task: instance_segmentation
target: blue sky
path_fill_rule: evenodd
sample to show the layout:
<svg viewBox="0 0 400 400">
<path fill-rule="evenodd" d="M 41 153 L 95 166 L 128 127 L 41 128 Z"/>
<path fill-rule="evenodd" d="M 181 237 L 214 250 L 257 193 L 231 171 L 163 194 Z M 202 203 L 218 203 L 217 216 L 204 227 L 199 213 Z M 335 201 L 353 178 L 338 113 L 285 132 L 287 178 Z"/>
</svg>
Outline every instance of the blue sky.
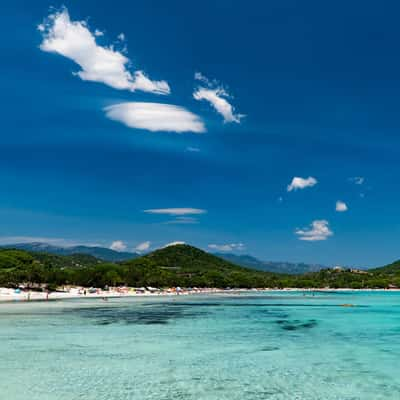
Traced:
<svg viewBox="0 0 400 400">
<path fill-rule="evenodd" d="M 25 2 L 17 0 L 3 6 L 0 46 L 3 55 L 0 70 L 2 117 L 0 171 L 2 193 L 0 197 L 0 243 L 39 239 L 61 244 L 90 243 L 130 250 L 150 250 L 178 240 L 206 249 L 248 253 L 264 259 L 352 265 L 380 265 L 399 258 L 400 99 L 399 6 L 393 1 L 339 1 L 329 4 L 318 1 L 202 1 L 201 6 L 187 1 L 113 1 Z"/>
</svg>

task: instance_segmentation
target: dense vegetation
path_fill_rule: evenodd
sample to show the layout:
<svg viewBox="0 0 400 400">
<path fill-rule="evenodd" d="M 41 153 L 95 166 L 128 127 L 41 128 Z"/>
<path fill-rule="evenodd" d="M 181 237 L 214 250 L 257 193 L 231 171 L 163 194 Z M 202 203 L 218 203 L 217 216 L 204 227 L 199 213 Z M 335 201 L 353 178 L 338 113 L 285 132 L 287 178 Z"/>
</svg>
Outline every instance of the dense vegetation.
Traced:
<svg viewBox="0 0 400 400">
<path fill-rule="evenodd" d="M 47 285 L 50 289 L 60 285 L 77 285 L 98 287 L 124 285 L 136 287 L 146 286 L 161 287 L 238 287 L 242 288 L 261 287 L 291 287 L 318 288 L 325 287 L 338 288 L 342 287 L 359 288 L 386 288 L 392 285 L 400 287 L 400 262 L 366 272 L 360 271 L 329 269 L 301 275 L 285 275 L 247 269 L 188 245 L 177 245 L 161 249 L 142 257 L 119 263 L 106 263 L 88 254 L 77 254 L 62 256 L 39 252 L 31 252 L 13 249 L 0 249 L 0 286 L 14 287 L 23 284 L 33 287 L 39 285 Z"/>
<path fill-rule="evenodd" d="M 374 269 L 371 269 L 370 272 L 382 274 L 385 274 L 394 276 L 399 273 L 400 269 L 400 260 L 398 260 L 394 262 L 383 267 L 378 268 Z"/>
</svg>

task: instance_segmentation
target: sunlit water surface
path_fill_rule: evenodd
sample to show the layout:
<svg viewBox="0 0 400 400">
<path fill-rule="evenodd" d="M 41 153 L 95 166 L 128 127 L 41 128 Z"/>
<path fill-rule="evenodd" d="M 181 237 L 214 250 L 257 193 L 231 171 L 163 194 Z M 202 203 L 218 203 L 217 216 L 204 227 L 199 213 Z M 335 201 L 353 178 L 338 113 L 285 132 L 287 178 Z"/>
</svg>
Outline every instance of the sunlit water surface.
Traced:
<svg viewBox="0 0 400 400">
<path fill-rule="evenodd" d="M 400 398 L 400 293 L 318 293 L 314 295 L 299 293 L 237 294 L 235 295 L 162 298 L 63 301 L 55 302 L 0 304 L 0 398 L 10 400 L 75 400 L 174 399 L 219 400 L 260 399 L 387 400 Z M 342 307 L 349 302 L 356 307 Z"/>
</svg>

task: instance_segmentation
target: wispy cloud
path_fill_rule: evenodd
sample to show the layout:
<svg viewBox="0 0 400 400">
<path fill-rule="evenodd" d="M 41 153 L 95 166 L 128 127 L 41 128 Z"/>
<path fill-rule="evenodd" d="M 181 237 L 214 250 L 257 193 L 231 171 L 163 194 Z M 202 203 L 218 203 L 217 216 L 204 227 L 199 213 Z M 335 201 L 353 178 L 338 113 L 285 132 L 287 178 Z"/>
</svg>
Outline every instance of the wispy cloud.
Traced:
<svg viewBox="0 0 400 400">
<path fill-rule="evenodd" d="M 337 212 L 344 212 L 348 210 L 348 207 L 346 203 L 342 201 L 338 200 L 336 203 L 336 207 L 335 208 Z"/>
<path fill-rule="evenodd" d="M 295 232 L 298 236 L 300 240 L 307 241 L 322 241 L 333 235 L 333 233 L 329 227 L 329 222 L 326 220 L 316 220 L 311 223 L 309 228 L 301 229 L 297 229 Z"/>
<path fill-rule="evenodd" d="M 222 252 L 241 251 L 245 249 L 245 245 L 242 243 L 231 243 L 227 244 L 209 244 L 208 247 L 213 250 L 221 251 Z"/>
<path fill-rule="evenodd" d="M 101 46 L 95 41 L 104 35 L 101 30 L 95 29 L 92 33 L 85 21 L 71 21 L 67 8 L 63 9 L 48 16 L 43 23 L 38 26 L 38 30 L 43 34 L 43 40 L 39 48 L 46 52 L 56 53 L 72 60 L 82 68 L 75 74 L 85 81 L 100 82 L 116 89 L 123 89 L 133 91 L 138 90 L 160 94 L 170 94 L 170 89 L 167 81 L 154 81 L 148 78 L 142 70 L 130 71 L 130 60 L 120 51 L 116 50 L 113 45 Z M 119 35 L 119 40 L 125 40 L 124 36 Z"/>
<path fill-rule="evenodd" d="M 116 240 L 118 241 L 113 241 L 110 246 L 110 249 L 116 251 L 124 251 L 128 248 L 127 247 L 126 243 L 120 240 Z"/>
<path fill-rule="evenodd" d="M 184 149 L 188 152 L 200 152 L 200 148 L 196 147 L 189 146 Z"/>
<path fill-rule="evenodd" d="M 152 214 L 158 214 L 174 216 L 195 215 L 205 214 L 207 211 L 203 209 L 193 208 L 162 208 L 158 209 L 150 209 L 144 210 L 145 213 Z"/>
<path fill-rule="evenodd" d="M 312 187 L 316 185 L 318 181 L 313 177 L 309 176 L 311 177 L 306 178 L 298 177 L 294 177 L 291 182 L 287 187 L 287 192 L 295 191 L 299 189 L 304 189 L 308 187 Z"/>
<path fill-rule="evenodd" d="M 151 243 L 150 241 L 145 241 L 135 246 L 134 250 L 139 253 L 144 252 L 150 249 Z"/>
<path fill-rule="evenodd" d="M 360 176 L 355 176 L 357 177 L 351 177 L 350 176 L 349 181 L 357 185 L 361 185 L 365 182 L 365 178 Z"/>
<path fill-rule="evenodd" d="M 234 107 L 229 103 L 227 99 L 231 98 L 230 94 L 223 88 L 221 84 L 216 81 L 211 81 L 201 74 L 198 71 L 195 75 L 195 79 L 201 82 L 203 84 L 198 86 L 195 90 L 193 94 L 194 99 L 199 100 L 205 100 L 209 102 L 212 106 L 223 118 L 225 123 L 230 122 L 240 123 L 241 118 L 245 117 L 244 115 L 236 113 Z"/>
<path fill-rule="evenodd" d="M 162 131 L 182 133 L 187 132 L 202 133 L 206 131 L 204 124 L 200 117 L 184 108 L 179 106 L 167 104 L 155 103 L 133 102 L 127 102 L 106 107 L 104 110 L 108 118 L 122 123 L 131 128 L 143 129 L 151 131 Z"/>
</svg>

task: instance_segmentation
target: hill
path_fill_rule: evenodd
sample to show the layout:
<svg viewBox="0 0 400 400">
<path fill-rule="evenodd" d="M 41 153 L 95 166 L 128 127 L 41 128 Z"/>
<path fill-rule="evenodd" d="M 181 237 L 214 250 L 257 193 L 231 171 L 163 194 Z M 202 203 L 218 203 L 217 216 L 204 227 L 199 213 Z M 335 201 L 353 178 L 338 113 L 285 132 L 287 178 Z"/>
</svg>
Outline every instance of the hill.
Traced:
<svg viewBox="0 0 400 400">
<path fill-rule="evenodd" d="M 182 244 L 168 247 L 157 250 L 147 255 L 122 264 L 129 269 L 129 273 L 135 275 L 137 279 L 144 285 L 165 286 L 188 286 L 211 287 L 261 287 L 275 284 L 275 275 L 242 267 L 209 253 L 189 245 Z"/>
<path fill-rule="evenodd" d="M 385 266 L 372 269 L 368 270 L 371 272 L 373 272 L 379 274 L 399 275 L 400 277 L 400 260 L 398 260 L 394 262 Z"/>
<path fill-rule="evenodd" d="M 318 264 L 296 263 L 285 262 L 263 261 L 249 255 L 237 255 L 229 253 L 214 253 L 215 255 L 238 265 L 258 270 L 276 273 L 293 274 L 293 275 L 302 274 L 310 272 L 315 272 L 319 271 L 323 269 L 327 269 L 328 267 Z"/>
<path fill-rule="evenodd" d="M 102 264 L 102 261 L 90 255 L 75 254 L 67 256 L 62 256 L 40 252 L 29 252 L 24 250 L 14 249 L 0 249 L 0 285 L 11 286 L 16 286 L 22 283 L 30 283 L 34 284 L 47 283 L 58 283 L 60 275 L 68 274 L 68 271 L 78 271 Z"/>
<path fill-rule="evenodd" d="M 67 256 L 62 256 L 41 252 L 32 252 L 16 249 L 0 249 L 0 269 L 7 269 L 18 268 L 28 266 L 35 264 L 48 268 L 76 268 L 87 267 L 102 263 L 102 261 L 90 255 L 80 254 L 74 254 Z"/>
<path fill-rule="evenodd" d="M 87 254 L 107 262 L 119 262 L 131 259 L 139 256 L 139 253 L 129 252 L 120 252 L 107 248 L 96 246 L 84 246 L 84 245 L 64 247 L 51 245 L 51 244 L 40 242 L 32 242 L 30 243 L 23 243 L 9 244 L 5 246 L 0 246 L 3 248 L 11 248 L 33 252 L 44 252 L 52 254 L 60 255 Z"/>
</svg>

